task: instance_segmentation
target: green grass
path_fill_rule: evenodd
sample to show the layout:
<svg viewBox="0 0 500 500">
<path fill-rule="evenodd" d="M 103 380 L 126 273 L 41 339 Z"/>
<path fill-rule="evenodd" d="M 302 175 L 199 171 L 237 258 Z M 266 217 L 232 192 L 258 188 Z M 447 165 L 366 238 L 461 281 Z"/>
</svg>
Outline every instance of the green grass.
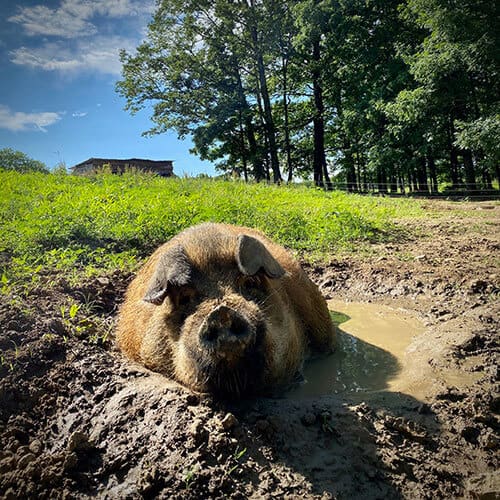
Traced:
<svg viewBox="0 0 500 500">
<path fill-rule="evenodd" d="M 333 252 L 359 248 L 364 243 L 385 240 L 396 235 L 394 218 L 423 215 L 418 201 L 349 195 L 338 191 L 329 193 L 305 187 L 283 187 L 220 181 L 187 179 L 164 179 L 140 174 L 110 175 L 83 177 L 63 175 L 27 174 L 0 171 L 0 265 L 4 266 L 0 286 L 6 291 L 21 276 L 35 275 L 48 269 L 60 270 L 80 276 L 84 274 L 103 274 L 113 269 L 131 270 L 157 246 L 185 228 L 204 221 L 232 223 L 259 228 L 271 237 L 309 260 L 326 260 Z"/>
</svg>

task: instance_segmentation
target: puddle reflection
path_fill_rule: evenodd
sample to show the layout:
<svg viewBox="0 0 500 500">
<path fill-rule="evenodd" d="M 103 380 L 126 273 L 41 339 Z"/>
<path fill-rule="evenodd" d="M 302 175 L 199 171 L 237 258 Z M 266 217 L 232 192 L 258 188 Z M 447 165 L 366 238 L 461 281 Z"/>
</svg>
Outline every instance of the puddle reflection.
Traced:
<svg viewBox="0 0 500 500">
<path fill-rule="evenodd" d="M 334 324 L 339 325 L 336 352 L 327 357 L 310 361 L 304 368 L 304 382 L 290 391 L 286 396 L 292 399 L 330 394 L 352 394 L 386 390 L 395 390 L 402 385 L 404 374 L 401 361 L 405 351 L 414 336 L 422 333 L 424 329 L 420 322 L 400 311 L 374 304 L 345 303 L 329 302 Z"/>
</svg>

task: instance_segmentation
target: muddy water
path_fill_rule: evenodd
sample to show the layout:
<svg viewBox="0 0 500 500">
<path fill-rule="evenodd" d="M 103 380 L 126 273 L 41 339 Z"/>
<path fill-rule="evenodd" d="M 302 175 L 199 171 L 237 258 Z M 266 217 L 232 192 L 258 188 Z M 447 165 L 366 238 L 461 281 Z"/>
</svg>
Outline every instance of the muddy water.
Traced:
<svg viewBox="0 0 500 500">
<path fill-rule="evenodd" d="M 337 348 L 335 353 L 325 358 L 311 361 L 304 368 L 304 382 L 289 393 L 289 397 L 294 398 L 309 397 L 330 394 L 345 394 L 368 393 L 378 391 L 403 391 L 411 394 L 412 385 L 405 370 L 405 352 L 414 338 L 422 334 L 425 328 L 419 321 L 407 313 L 384 306 L 372 304 L 329 301 L 329 306 L 334 321 L 338 326 Z"/>
</svg>

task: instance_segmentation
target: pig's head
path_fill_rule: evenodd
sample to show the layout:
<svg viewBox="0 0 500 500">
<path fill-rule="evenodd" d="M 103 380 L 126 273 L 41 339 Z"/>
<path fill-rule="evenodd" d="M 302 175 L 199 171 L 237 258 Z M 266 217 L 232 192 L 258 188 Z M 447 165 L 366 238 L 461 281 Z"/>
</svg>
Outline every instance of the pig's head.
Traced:
<svg viewBox="0 0 500 500">
<path fill-rule="evenodd" d="M 198 236 L 194 245 L 186 238 L 172 245 L 160 255 L 142 300 L 155 305 L 154 320 L 145 337 L 142 348 L 144 358 L 155 367 L 159 364 L 156 360 L 163 362 L 162 371 L 167 371 L 180 382 L 192 389 L 232 397 L 255 392 L 261 388 L 269 371 L 270 351 L 275 340 L 271 337 L 282 322 L 279 292 L 285 271 L 260 240 L 243 234 L 202 242 Z"/>
</svg>

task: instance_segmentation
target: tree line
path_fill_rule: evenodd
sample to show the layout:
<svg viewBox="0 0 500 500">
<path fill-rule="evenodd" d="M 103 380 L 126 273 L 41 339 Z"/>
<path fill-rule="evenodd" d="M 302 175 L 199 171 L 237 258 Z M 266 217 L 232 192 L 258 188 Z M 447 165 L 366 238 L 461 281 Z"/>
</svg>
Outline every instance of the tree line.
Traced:
<svg viewBox="0 0 500 500">
<path fill-rule="evenodd" d="M 24 173 L 34 172 L 49 173 L 49 171 L 43 162 L 33 159 L 24 153 L 20 151 L 13 150 L 12 148 L 2 148 L 0 151 L 0 170 L 14 171 Z"/>
<path fill-rule="evenodd" d="M 470 191 L 492 188 L 500 179 L 499 32 L 499 4 L 492 0 L 223 0 L 160 0 L 144 41 L 133 53 L 121 52 L 122 78 L 117 84 L 117 91 L 126 98 L 126 108 L 133 113 L 152 104 L 152 127 L 144 134 L 158 134 L 174 129 L 180 138 L 192 136 L 196 155 L 216 163 L 218 169 L 255 180 L 288 181 L 298 177 L 311 178 L 316 186 L 327 188 L 342 184 L 350 191 L 363 191 L 375 186 L 379 192 L 436 192 L 443 183 L 455 190 L 464 187 Z"/>
</svg>

